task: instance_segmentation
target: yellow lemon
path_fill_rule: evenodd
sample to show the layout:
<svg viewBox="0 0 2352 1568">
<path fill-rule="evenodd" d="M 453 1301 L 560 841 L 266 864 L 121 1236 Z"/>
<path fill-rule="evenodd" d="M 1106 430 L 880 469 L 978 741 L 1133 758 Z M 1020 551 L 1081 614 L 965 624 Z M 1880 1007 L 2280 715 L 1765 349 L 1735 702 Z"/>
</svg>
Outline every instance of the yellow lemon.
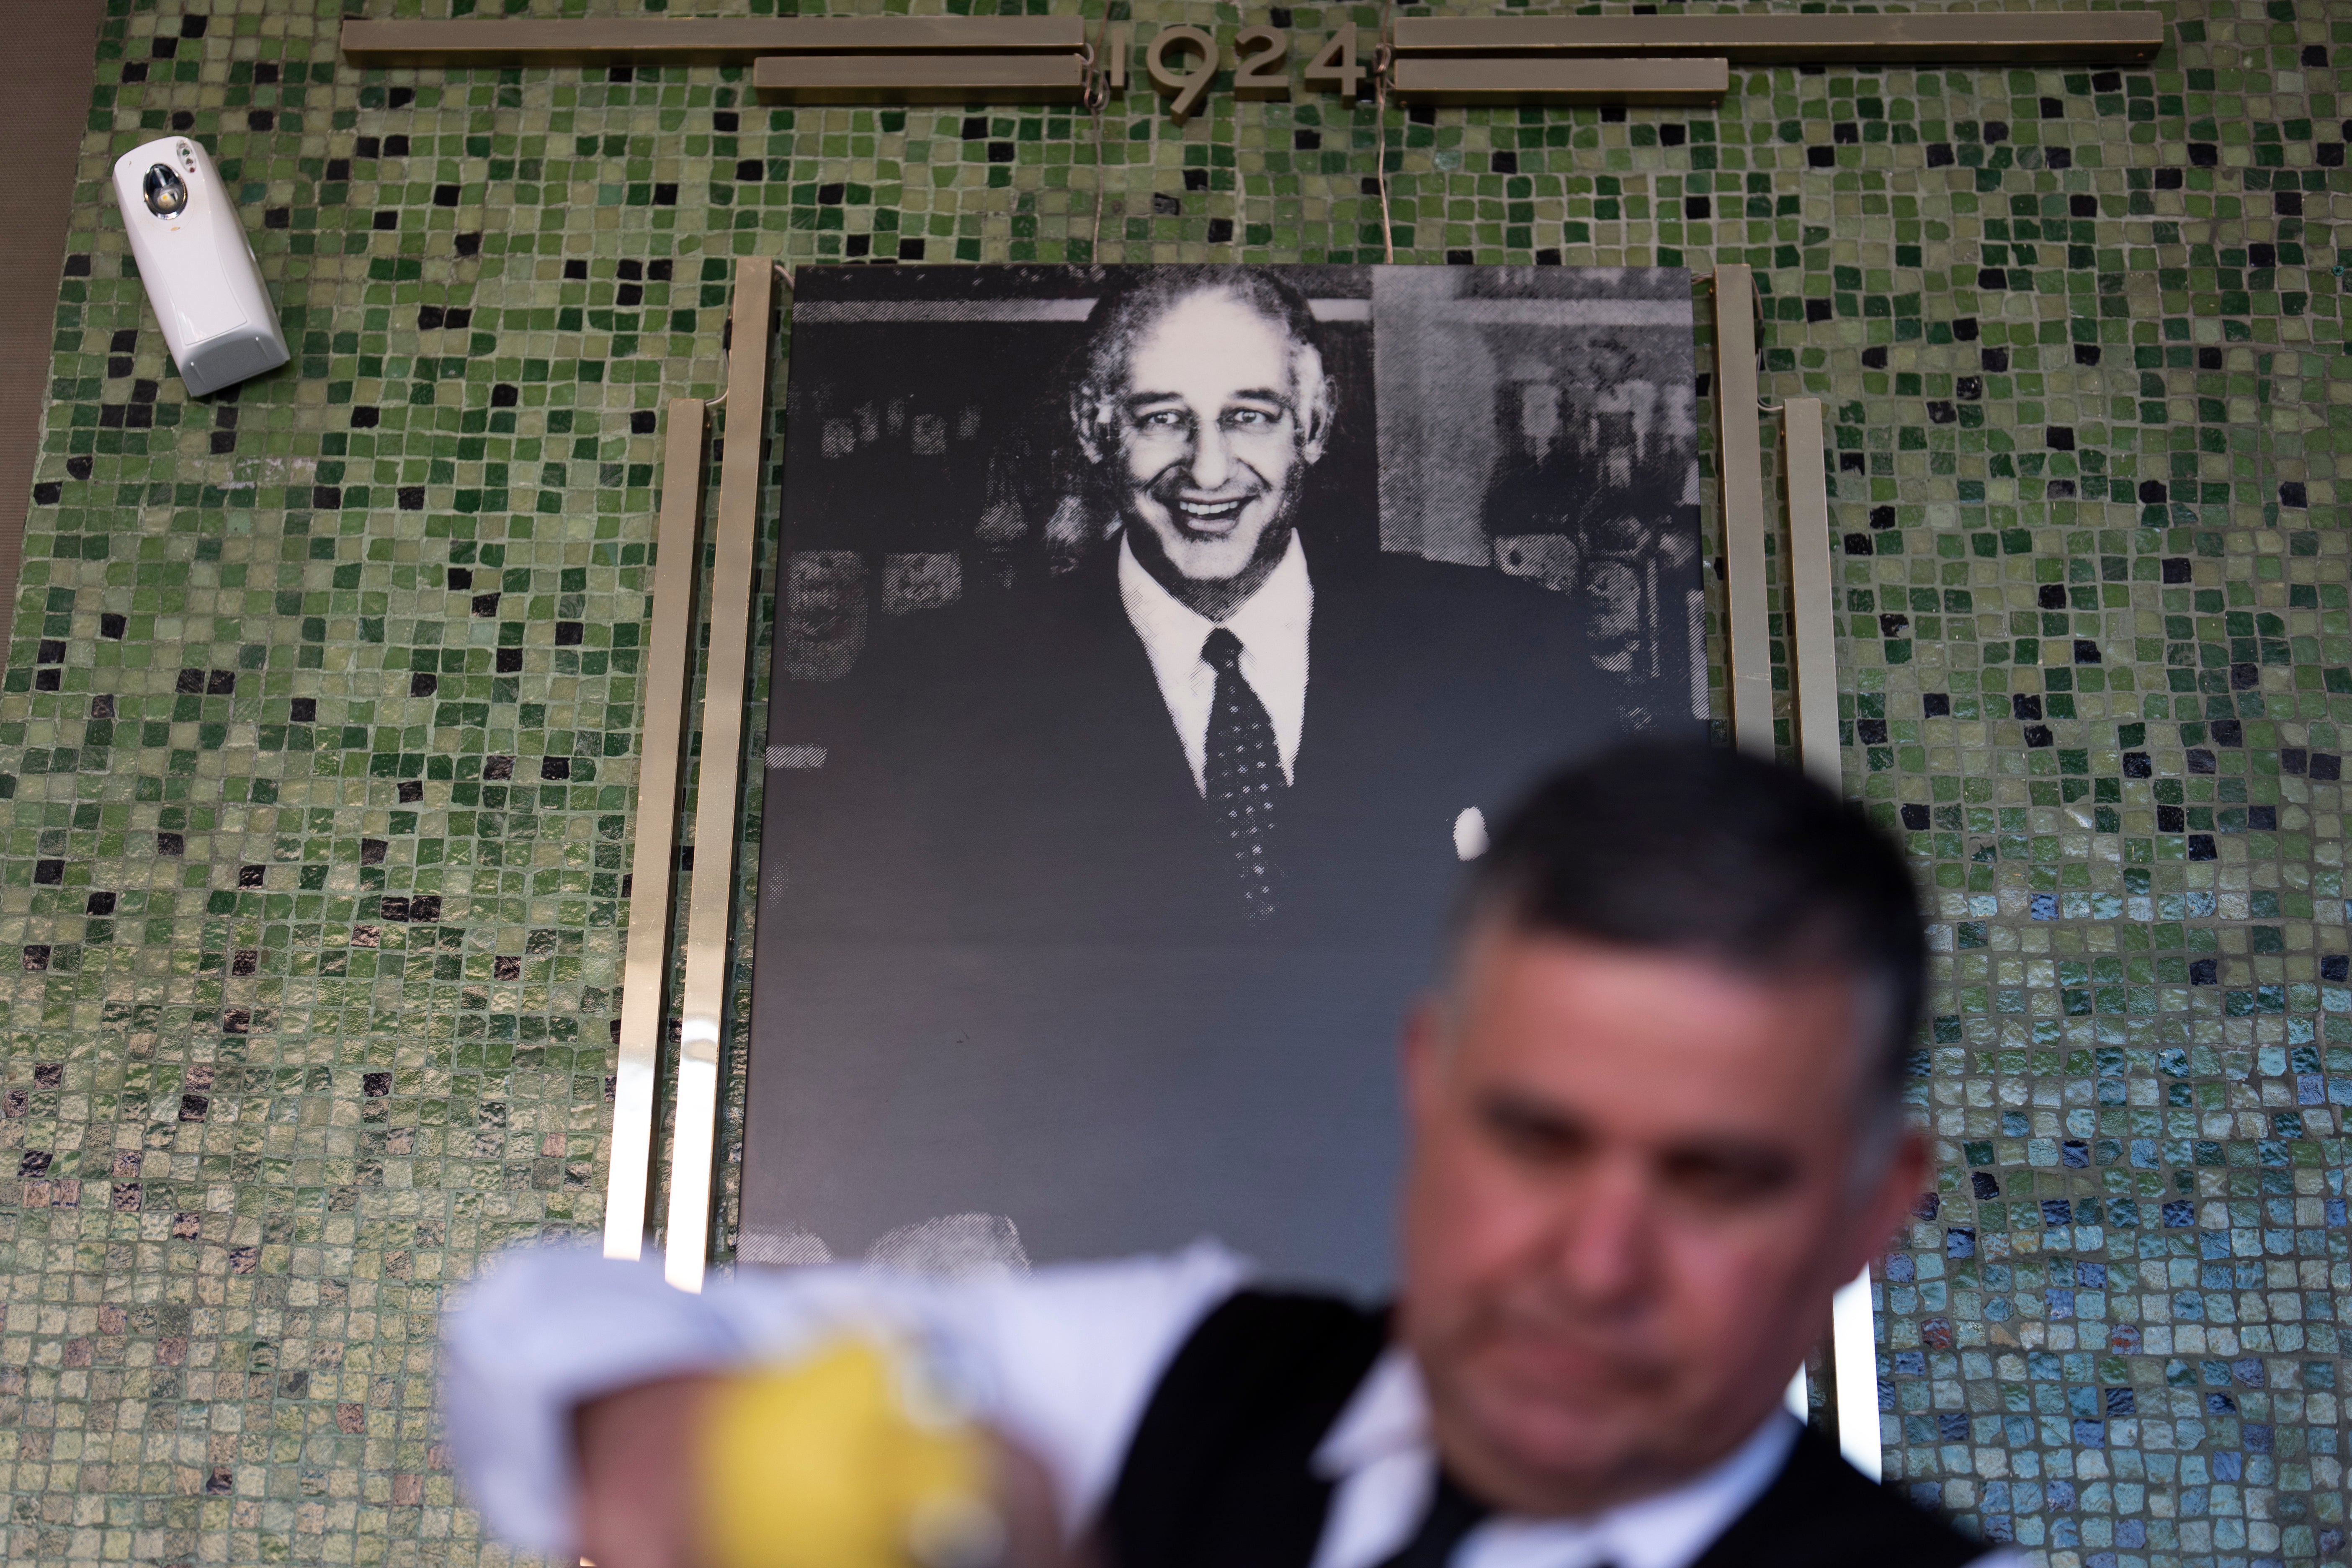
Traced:
<svg viewBox="0 0 2352 1568">
<path fill-rule="evenodd" d="M 708 1408 L 698 1468 L 703 1502 L 702 1552 L 710 1568 L 983 1568 L 1002 1554 L 1005 1531 L 991 1496 L 989 1455 L 982 1434 L 929 1389 L 912 1363 L 887 1346 L 867 1339 L 844 1339 L 790 1366 L 746 1371 L 723 1378 Z"/>
</svg>

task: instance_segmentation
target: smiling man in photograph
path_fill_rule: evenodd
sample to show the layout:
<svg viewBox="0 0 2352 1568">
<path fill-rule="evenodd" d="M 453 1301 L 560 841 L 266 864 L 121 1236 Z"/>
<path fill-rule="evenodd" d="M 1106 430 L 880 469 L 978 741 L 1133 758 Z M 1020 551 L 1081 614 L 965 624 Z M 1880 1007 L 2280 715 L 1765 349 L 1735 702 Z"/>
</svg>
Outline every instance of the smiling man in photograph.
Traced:
<svg viewBox="0 0 2352 1568">
<path fill-rule="evenodd" d="M 1080 446 L 1118 495 L 1122 517 L 1118 565 L 1119 598 L 1143 647 L 1213 820 L 1232 850 L 1243 912 L 1252 921 L 1270 921 L 1284 906 L 1280 829 L 1304 728 L 1314 594 L 1296 522 L 1305 474 L 1325 453 L 1333 397 L 1306 302 L 1263 273 L 1236 272 L 1223 288 L 1201 289 L 1193 279 L 1157 274 L 1100 311 L 1072 411 Z"/>
<path fill-rule="evenodd" d="M 1433 910 L 1460 858 L 1538 769 L 1615 733 L 1612 697 L 1583 648 L 1571 601 L 1496 573 L 1393 553 L 1311 551 L 1298 525 L 1340 402 L 1309 300 L 1276 271 L 1239 267 L 1149 268 L 1117 276 L 1089 313 L 1066 407 L 1107 544 L 1073 571 L 1021 591 L 883 627 L 840 700 L 892 718 L 881 731 L 835 747 L 811 789 L 905 828 L 893 843 L 843 845 L 814 825 L 793 844 L 810 897 L 786 918 L 839 934 L 1070 934 L 1207 941 L 1321 941 L 1397 934 L 1396 909 Z"/>
<path fill-rule="evenodd" d="M 755 1030 L 776 1046 L 753 1073 L 746 1165 L 749 1256 L 777 1261 L 869 1247 L 888 1232 L 966 1212 L 1002 1216 L 1040 1258 L 1181 1240 L 1204 1226 L 1265 1255 L 1367 1281 L 1385 1268 L 1392 1241 L 1359 1197 L 1388 1190 L 1399 1158 L 1394 1070 L 1373 1045 L 1426 973 L 1447 890 L 1495 818 L 1547 767 L 1618 735 L 1613 690 L 1591 666 L 1570 599 L 1496 572 L 1376 551 L 1377 518 L 1352 518 L 1359 549 L 1332 543 L 1334 496 L 1374 497 L 1369 474 L 1336 474 L 1343 417 L 1370 427 L 1370 387 L 1340 385 L 1310 300 L 1272 270 L 1206 267 L 1111 269 L 1047 405 L 1099 542 L 1067 571 L 876 624 L 854 675 L 817 691 L 788 691 L 827 754 L 821 769 L 771 775 Z"/>
</svg>

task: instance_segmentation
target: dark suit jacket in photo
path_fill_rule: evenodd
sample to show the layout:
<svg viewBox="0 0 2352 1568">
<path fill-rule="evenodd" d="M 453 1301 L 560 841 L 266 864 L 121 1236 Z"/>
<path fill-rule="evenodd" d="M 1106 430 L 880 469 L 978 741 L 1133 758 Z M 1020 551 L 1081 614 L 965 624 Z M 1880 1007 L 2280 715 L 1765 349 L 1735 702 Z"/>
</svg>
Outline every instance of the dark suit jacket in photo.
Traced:
<svg viewBox="0 0 2352 1568">
<path fill-rule="evenodd" d="M 1616 732 L 1612 692 L 1591 668 L 1567 599 L 1491 572 L 1388 554 L 1342 569 L 1308 563 L 1314 588 L 1305 721 L 1291 787 L 1279 808 L 1277 856 L 1287 876 L 1276 921 L 1248 927 L 1231 861 L 1195 784 L 1141 641 L 1127 620 L 1109 552 L 1102 563 L 1034 588 L 878 625 L 858 672 L 814 705 L 828 758 L 820 771 L 778 780 L 796 808 L 783 823 L 788 894 L 778 913 L 793 931 L 816 938 L 1287 942 L 1378 940 L 1441 909 L 1458 868 L 1454 825 L 1466 807 L 1495 820 L 1539 771 Z"/>
<path fill-rule="evenodd" d="M 1567 599 L 1494 573 L 1392 555 L 1336 564 L 1309 555 L 1314 594 L 1304 726 L 1276 850 L 1286 875 L 1275 920 L 1248 925 L 1234 875 L 1118 591 L 1113 557 L 1034 587 L 877 625 L 856 674 L 830 687 L 779 686 L 776 738 L 827 747 L 822 769 L 769 774 L 745 1207 L 748 1230 L 807 1228 L 842 1252 L 895 1226 L 965 1209 L 1011 1216 L 1038 1258 L 1171 1245 L 1213 1231 L 1269 1262 L 1375 1285 L 1387 1271 L 1386 1215 L 1398 1144 L 1393 1055 L 1402 1012 L 1429 975 L 1460 869 L 1454 827 L 1466 807 L 1495 824 L 1541 771 L 1619 733 L 1613 689 L 1592 668 Z"/>
</svg>

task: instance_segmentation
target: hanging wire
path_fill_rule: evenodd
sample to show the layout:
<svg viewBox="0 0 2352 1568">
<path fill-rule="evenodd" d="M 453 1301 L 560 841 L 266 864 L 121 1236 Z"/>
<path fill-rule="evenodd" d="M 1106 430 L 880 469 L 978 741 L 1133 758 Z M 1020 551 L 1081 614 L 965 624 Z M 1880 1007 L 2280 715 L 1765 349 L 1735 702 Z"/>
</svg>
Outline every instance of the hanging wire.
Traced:
<svg viewBox="0 0 2352 1568">
<path fill-rule="evenodd" d="M 733 323 L 730 318 L 722 342 L 721 359 L 719 378 L 722 388 L 718 395 L 704 402 L 705 409 L 718 408 L 725 404 L 730 392 L 730 369 L 731 363 L 731 339 Z M 793 270 L 788 263 L 780 258 L 772 261 L 774 272 L 782 281 L 787 291 L 796 293 L 796 278 Z"/>
<path fill-rule="evenodd" d="M 1248 175 L 1241 156 L 1239 117 L 1238 111 L 1234 123 L 1234 207 L 1229 245 L 1239 260 L 1244 244 L 1247 226 Z M 1269 195 L 1269 209 L 1273 200 Z"/>
<path fill-rule="evenodd" d="M 730 318 L 722 338 L 720 365 L 719 378 L 721 389 L 718 395 L 704 402 L 706 409 L 717 408 L 723 405 L 731 388 L 729 380 L 731 357 L 731 335 L 732 322 Z"/>
<path fill-rule="evenodd" d="M 1757 348 L 1755 357 L 1755 369 L 1759 384 L 1766 372 L 1767 348 L 1763 342 L 1763 332 L 1768 321 L 1762 310 L 1760 293 L 1750 288 L 1751 313 L 1755 320 Z M 1759 395 L 1755 402 L 1760 414 L 1774 415 L 1784 411 L 1785 403 L 1772 403 Z M 1713 292 L 1717 285 L 1713 273 L 1697 277 L 1695 280 L 1696 287 Z"/>
<path fill-rule="evenodd" d="M 1235 201 L 1230 246 L 1239 261 L 1245 242 L 1247 227 L 1248 177 L 1240 157 L 1239 127 L 1235 124 Z M 1272 177 L 1269 172 L 1267 202 L 1271 222 L 1273 201 L 1271 191 Z"/>
<path fill-rule="evenodd" d="M 1084 55 L 1085 90 L 1083 101 L 1092 116 L 1094 145 L 1096 155 L 1089 253 L 1090 262 L 1100 265 L 1100 233 L 1104 199 L 1105 164 L 1104 113 L 1108 95 L 1108 72 L 1100 57 L 1099 43 L 1107 42 L 1109 28 L 1108 5 L 1105 4 L 1095 40 L 1087 43 Z"/>
<path fill-rule="evenodd" d="M 1395 260 L 1385 141 L 1388 78 L 1392 56 L 1393 0 L 1383 0 L 1380 40 L 1374 50 L 1374 90 L 1376 112 L 1376 179 L 1381 209 L 1381 235 L 1385 261 L 1392 265 Z"/>
</svg>

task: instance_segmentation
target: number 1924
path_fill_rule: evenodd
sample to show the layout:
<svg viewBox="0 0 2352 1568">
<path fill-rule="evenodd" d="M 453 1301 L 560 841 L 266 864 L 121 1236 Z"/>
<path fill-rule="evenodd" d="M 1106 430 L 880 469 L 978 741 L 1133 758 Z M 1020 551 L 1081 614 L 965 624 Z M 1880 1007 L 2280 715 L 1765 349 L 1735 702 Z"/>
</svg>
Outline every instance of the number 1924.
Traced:
<svg viewBox="0 0 2352 1568">
<path fill-rule="evenodd" d="M 1210 31 L 1188 25 L 1159 29 L 1145 47 L 1145 63 L 1151 83 L 1168 100 L 1171 117 L 1181 124 L 1198 110 L 1223 64 L 1221 48 Z M 1256 26 L 1243 29 L 1234 37 L 1233 92 L 1243 100 L 1287 100 L 1292 95 L 1289 33 L 1271 26 Z M 1365 90 L 1369 74 L 1358 61 L 1358 29 L 1352 22 L 1338 27 L 1308 62 L 1303 77 L 1308 89 L 1332 91 L 1346 99 L 1356 99 Z M 1129 49 L 1128 24 L 1113 26 L 1108 46 L 1108 84 L 1114 91 L 1125 89 Z"/>
</svg>

